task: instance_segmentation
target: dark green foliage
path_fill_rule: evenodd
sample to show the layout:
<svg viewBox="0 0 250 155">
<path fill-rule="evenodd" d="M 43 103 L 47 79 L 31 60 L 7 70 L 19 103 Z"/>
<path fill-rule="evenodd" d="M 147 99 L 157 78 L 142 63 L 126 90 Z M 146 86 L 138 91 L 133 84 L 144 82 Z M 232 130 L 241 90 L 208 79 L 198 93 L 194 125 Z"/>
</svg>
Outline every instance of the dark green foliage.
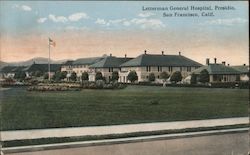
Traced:
<svg viewBox="0 0 250 155">
<path fill-rule="evenodd" d="M 151 82 L 155 81 L 155 77 L 154 73 L 150 73 L 148 78 L 150 82 Z"/>
<path fill-rule="evenodd" d="M 170 81 L 176 83 L 181 81 L 182 80 L 182 76 L 180 71 L 175 71 L 177 72 L 174 72 L 170 78 Z"/>
<path fill-rule="evenodd" d="M 197 84 L 197 75 L 193 73 L 192 72 L 191 77 L 190 83 L 193 84 Z"/>
<path fill-rule="evenodd" d="M 103 76 L 101 72 L 97 71 L 99 72 L 96 72 L 95 80 L 97 81 L 98 80 L 103 80 Z"/>
<path fill-rule="evenodd" d="M 87 72 L 83 72 L 81 77 L 82 81 L 88 81 L 89 80 L 89 76 Z"/>
<path fill-rule="evenodd" d="M 209 74 L 207 70 L 205 69 L 201 71 L 199 77 L 199 82 L 204 83 L 208 83 L 209 81 Z"/>
<path fill-rule="evenodd" d="M 112 81 L 118 81 L 119 77 L 119 73 L 117 71 L 113 71 L 115 72 L 112 72 Z"/>
<path fill-rule="evenodd" d="M 240 75 L 236 75 L 236 81 L 240 81 Z"/>
<path fill-rule="evenodd" d="M 39 71 L 34 72 L 34 76 L 36 77 L 40 77 L 43 76 L 43 72 L 42 72 L 38 70 Z"/>
<path fill-rule="evenodd" d="M 75 72 L 72 72 L 70 78 L 71 81 L 76 81 L 77 80 L 77 76 Z"/>
<path fill-rule="evenodd" d="M 22 71 L 17 71 L 19 72 L 15 73 L 14 78 L 22 81 L 25 79 L 26 75 L 26 73 Z"/>
<path fill-rule="evenodd" d="M 138 77 L 136 71 L 130 71 L 127 78 L 129 81 L 133 83 L 137 80 L 138 80 Z"/>
<path fill-rule="evenodd" d="M 58 71 L 52 76 L 52 80 L 57 81 L 57 82 L 61 80 L 61 73 L 62 72 Z"/>
<path fill-rule="evenodd" d="M 44 75 L 44 79 L 48 79 L 48 73 L 44 73 L 43 77 Z"/>
<path fill-rule="evenodd" d="M 169 78 L 169 74 L 168 73 L 164 71 L 164 73 L 163 71 L 160 75 L 160 79 L 167 80 Z"/>
<path fill-rule="evenodd" d="M 67 74 L 67 72 L 65 71 L 61 72 L 60 73 L 60 78 L 61 80 L 66 78 Z"/>
</svg>

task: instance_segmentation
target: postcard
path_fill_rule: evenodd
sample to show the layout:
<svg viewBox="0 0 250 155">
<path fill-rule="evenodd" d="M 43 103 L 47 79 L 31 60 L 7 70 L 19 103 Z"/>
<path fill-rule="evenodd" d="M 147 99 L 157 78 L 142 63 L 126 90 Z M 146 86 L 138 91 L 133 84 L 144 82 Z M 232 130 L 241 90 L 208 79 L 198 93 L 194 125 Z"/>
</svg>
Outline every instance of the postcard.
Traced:
<svg viewBox="0 0 250 155">
<path fill-rule="evenodd" d="M 74 155 L 107 155 L 111 154 L 124 155 L 178 155 L 182 154 L 195 155 L 234 155 L 247 154 L 249 150 L 249 119 L 248 115 L 249 99 L 249 1 L 68 1 L 5 1 L 0 2 L 1 53 L 0 62 L 0 84 L 1 154 L 30 155 L 57 155 L 61 154 Z"/>
</svg>

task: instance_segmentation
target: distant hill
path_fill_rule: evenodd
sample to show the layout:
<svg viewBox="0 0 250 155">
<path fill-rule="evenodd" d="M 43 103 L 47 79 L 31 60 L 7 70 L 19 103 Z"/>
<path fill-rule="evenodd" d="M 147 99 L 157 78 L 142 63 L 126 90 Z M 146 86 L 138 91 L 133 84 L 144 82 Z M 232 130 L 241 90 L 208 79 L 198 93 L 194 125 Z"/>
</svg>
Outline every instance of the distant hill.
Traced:
<svg viewBox="0 0 250 155">
<path fill-rule="evenodd" d="M 41 57 L 38 57 L 24 61 L 16 62 L 6 62 L 0 61 L 0 64 L 1 68 L 5 66 L 28 66 L 34 64 L 32 63 L 41 64 L 46 64 L 48 63 L 48 59 L 46 58 Z M 69 60 L 58 60 L 56 61 L 51 59 L 51 61 L 50 59 L 51 64 L 61 64 Z"/>
<path fill-rule="evenodd" d="M 8 65 L 8 63 L 1 61 L 0 62 L 0 69 Z"/>
</svg>

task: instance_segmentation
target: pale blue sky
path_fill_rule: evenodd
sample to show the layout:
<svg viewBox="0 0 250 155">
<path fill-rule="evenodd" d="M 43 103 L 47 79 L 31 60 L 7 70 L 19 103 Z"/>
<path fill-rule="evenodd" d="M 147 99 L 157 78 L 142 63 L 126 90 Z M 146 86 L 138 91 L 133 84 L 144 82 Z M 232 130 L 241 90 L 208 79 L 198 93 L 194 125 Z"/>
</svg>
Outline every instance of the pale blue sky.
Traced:
<svg viewBox="0 0 250 155">
<path fill-rule="evenodd" d="M 155 49 L 152 45 L 144 47 L 152 50 L 166 47 L 158 47 L 167 44 L 160 39 L 167 39 L 171 38 L 172 40 L 168 45 L 171 50 L 176 50 L 175 46 L 181 43 L 184 46 L 180 49 L 186 51 L 188 55 L 192 55 L 196 51 L 195 47 L 205 47 L 201 50 L 207 49 L 209 51 L 224 50 L 222 46 L 240 42 L 239 48 L 230 46 L 229 50 L 231 53 L 224 53 L 224 55 L 231 55 L 233 49 L 242 54 L 242 57 L 248 57 L 248 25 L 248 2 L 244 1 L 226 2 L 227 1 L 217 2 L 198 2 L 172 1 L 174 2 L 160 1 L 153 2 L 147 1 L 143 2 L 127 1 L 110 2 L 106 1 L 98 1 L 94 2 L 88 1 L 41 1 L 37 2 L 33 1 L 1 1 L 0 17 L 1 19 L 1 29 L 2 35 L 1 40 L 6 43 L 6 48 L 3 47 L 4 52 L 9 54 L 2 54 L 2 59 L 11 60 L 9 57 L 15 53 L 18 53 L 17 49 L 11 49 L 7 47 L 11 42 L 27 36 L 37 35 L 41 38 L 42 34 L 57 38 L 66 31 L 72 33 L 91 35 L 91 33 L 100 34 L 104 33 L 106 35 L 113 32 L 120 33 L 137 35 L 147 32 L 146 37 L 154 36 L 153 38 L 163 43 L 158 45 Z M 162 17 L 163 11 L 142 11 L 142 7 L 191 6 L 191 5 L 198 6 L 234 6 L 236 10 L 222 11 L 214 11 L 215 16 L 211 17 Z M 131 51 L 141 50 L 142 48 L 135 49 L 124 47 L 114 48 L 115 50 L 131 49 Z M 114 36 L 109 38 L 111 43 L 116 41 Z M 205 55 L 214 58 L 215 54 Z M 75 58 L 81 54 L 78 54 L 71 57 Z M 240 63 L 239 59 L 234 63 Z M 201 11 L 188 11 L 191 12 L 200 12 Z M 95 46 L 92 42 L 90 46 Z M 39 56 L 38 51 L 35 56 Z M 45 53 L 40 53 L 42 57 Z M 247 59 L 243 59 L 245 64 Z M 186 11 L 177 11 L 184 13 Z M 128 41 L 127 44 L 133 44 Z M 192 41 L 190 40 L 197 40 L 197 42 Z M 172 13 L 176 11 L 168 11 Z M 200 60 L 204 58 L 196 58 Z M 212 40 L 217 41 L 212 43 Z M 206 41 L 211 42 L 206 44 Z M 34 48 L 29 45 L 29 48 Z"/>
<path fill-rule="evenodd" d="M 218 19 L 229 19 L 239 18 L 243 20 L 243 21 L 248 19 L 247 8 L 248 7 L 247 2 L 228 2 L 224 1 L 220 2 L 175 2 L 177 1 L 171 2 L 138 2 L 130 1 L 126 2 L 122 1 L 114 2 L 105 2 L 99 1 L 95 2 L 87 1 L 88 2 L 80 1 L 75 1 L 71 2 L 65 1 L 53 1 L 55 2 L 43 1 L 38 2 L 32 1 L 1 1 L 1 22 L 5 31 L 12 32 L 17 32 L 28 31 L 39 28 L 45 31 L 51 31 L 57 29 L 59 27 L 63 28 L 70 27 L 83 27 L 95 29 L 137 29 L 140 25 L 125 26 L 122 24 L 111 24 L 107 26 L 95 23 L 99 19 L 106 21 L 111 20 L 119 20 L 121 19 L 129 21 L 135 18 L 142 19 L 142 17 L 138 16 L 141 13 L 151 13 L 155 14 L 146 19 L 158 19 L 166 26 L 165 29 L 170 28 L 183 28 L 183 24 L 188 27 L 198 27 L 204 23 Z M 177 18 L 162 18 L 162 11 L 142 11 L 142 6 L 154 6 L 158 7 L 167 6 L 191 6 L 189 5 L 201 6 L 216 5 L 223 6 L 232 5 L 237 9 L 233 11 L 215 11 L 215 17 L 192 18 L 194 17 L 185 18 L 181 17 Z M 85 13 L 89 18 L 82 18 L 77 21 L 71 21 L 59 22 L 52 21 L 49 17 L 49 15 L 54 15 L 55 17 L 62 16 L 66 18 L 75 13 Z M 206 25 L 207 29 L 216 27 L 217 26 L 229 26 L 227 23 L 215 24 Z M 239 27 L 239 28 L 245 24 L 236 21 L 235 26 Z M 47 20 L 42 23 L 36 21 L 40 18 Z M 25 5 L 29 8 L 25 10 Z"/>
</svg>

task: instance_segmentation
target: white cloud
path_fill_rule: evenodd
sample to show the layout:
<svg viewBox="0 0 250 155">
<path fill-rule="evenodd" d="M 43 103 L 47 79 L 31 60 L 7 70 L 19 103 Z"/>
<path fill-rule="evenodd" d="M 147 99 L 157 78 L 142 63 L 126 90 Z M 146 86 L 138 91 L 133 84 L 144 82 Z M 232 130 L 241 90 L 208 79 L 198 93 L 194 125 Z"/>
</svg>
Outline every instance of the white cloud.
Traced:
<svg viewBox="0 0 250 155">
<path fill-rule="evenodd" d="M 43 23 L 48 19 L 46 18 L 40 18 L 36 21 L 39 23 Z"/>
<path fill-rule="evenodd" d="M 81 19 L 88 19 L 89 17 L 86 13 L 80 12 L 79 13 L 75 13 L 69 16 L 68 19 L 71 21 L 79 21 Z"/>
<path fill-rule="evenodd" d="M 27 11 L 31 11 L 33 9 L 31 7 L 26 5 L 23 5 L 21 6 L 22 10 Z"/>
<path fill-rule="evenodd" d="M 127 20 L 124 18 L 122 19 L 109 20 L 108 23 L 113 24 L 119 24 Z"/>
<path fill-rule="evenodd" d="M 161 20 L 157 19 L 149 19 L 143 18 L 141 19 L 135 18 L 130 21 L 130 22 L 134 24 L 139 26 L 144 29 L 146 28 L 150 28 L 154 29 L 163 28 L 165 27 L 165 25 Z"/>
<path fill-rule="evenodd" d="M 210 20 L 205 22 L 199 25 L 221 25 L 232 26 L 238 24 L 246 23 L 247 21 L 246 19 L 238 18 L 233 18 L 229 19 L 220 19 Z"/>
<path fill-rule="evenodd" d="M 16 8 L 24 11 L 31 11 L 32 9 L 30 6 L 26 5 L 21 5 L 21 6 L 16 4 L 15 5 L 14 4 L 12 8 Z"/>
<path fill-rule="evenodd" d="M 68 21 L 68 19 L 66 17 L 62 16 L 56 16 L 52 14 L 51 13 L 48 17 L 51 21 L 56 22 L 60 22 L 64 23 Z"/>
<path fill-rule="evenodd" d="M 144 17 L 142 18 L 149 17 L 155 15 L 154 13 L 149 12 L 146 12 L 138 14 L 139 17 Z"/>
<path fill-rule="evenodd" d="M 130 26 L 132 24 L 128 21 L 124 21 L 123 24 L 125 26 Z"/>
<path fill-rule="evenodd" d="M 71 26 L 67 26 L 66 28 L 65 26 L 65 30 L 87 30 L 87 28 L 85 27 L 81 27 Z"/>
<path fill-rule="evenodd" d="M 98 18 L 95 22 L 97 24 L 106 25 L 107 22 L 103 19 Z"/>
<path fill-rule="evenodd" d="M 155 29 L 160 28 L 164 28 L 165 26 L 165 25 L 161 20 L 157 19 L 140 18 L 136 18 L 129 20 L 128 20 L 124 18 L 123 19 L 107 20 L 107 21 L 103 19 L 98 18 L 95 22 L 97 24 L 103 25 L 106 26 L 112 26 L 110 25 L 117 26 L 133 26 L 138 26 L 144 29 L 147 28 Z"/>
</svg>

